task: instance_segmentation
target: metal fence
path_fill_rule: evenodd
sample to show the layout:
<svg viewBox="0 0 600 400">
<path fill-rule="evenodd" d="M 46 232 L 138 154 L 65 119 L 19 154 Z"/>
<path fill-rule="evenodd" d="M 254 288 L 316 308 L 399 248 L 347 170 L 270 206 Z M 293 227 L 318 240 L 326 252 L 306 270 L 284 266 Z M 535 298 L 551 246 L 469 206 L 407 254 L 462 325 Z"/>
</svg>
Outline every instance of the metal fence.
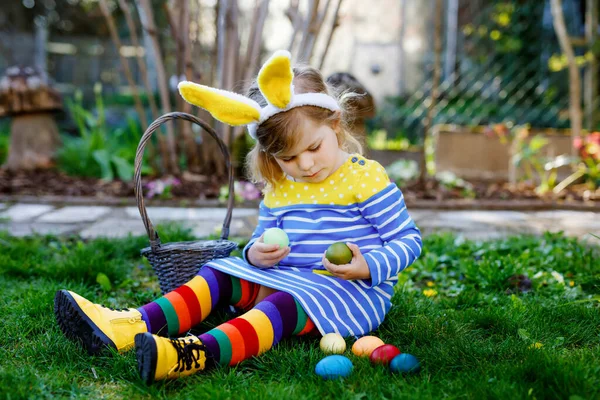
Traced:
<svg viewBox="0 0 600 400">
<path fill-rule="evenodd" d="M 514 0 L 498 1 L 446 0 L 443 17 L 440 96 L 433 110 L 433 124 L 485 125 L 506 122 L 541 128 L 569 128 L 569 83 L 566 58 L 562 56 L 554 31 L 549 0 Z M 387 100 L 370 126 L 372 130 L 383 129 L 389 138 L 407 138 L 414 143 L 419 143 L 422 137 L 427 110 L 431 100 L 434 57 L 434 17 L 432 12 L 419 21 L 406 20 L 401 39 L 405 60 L 420 43 L 410 35 L 412 24 L 427 24 L 427 32 L 420 49 L 420 74 L 402 77 L 408 84 L 404 92 Z M 563 0 L 564 14 L 569 34 L 574 37 L 583 37 L 585 30 L 585 14 L 580 0 Z M 576 54 L 581 65 L 582 81 L 584 86 L 590 82 L 583 78 L 591 58 L 585 47 L 575 47 Z M 588 107 L 587 129 L 596 129 L 598 102 L 596 97 Z M 405 0 L 406 8 L 422 0 Z"/>
<path fill-rule="evenodd" d="M 484 125 L 503 122 L 532 125 L 541 128 L 568 128 L 568 75 L 566 61 L 562 56 L 553 28 L 549 0 L 445 0 L 443 10 L 441 95 L 433 111 L 433 124 L 447 123 L 465 125 Z M 407 137 L 412 143 L 420 143 L 431 95 L 434 54 L 434 0 L 398 0 L 401 7 L 400 27 L 388 27 L 399 33 L 400 43 L 381 43 L 371 51 L 386 53 L 385 60 L 390 60 L 391 49 L 399 49 L 400 57 L 390 67 L 402 82 L 398 87 L 398 94 L 378 106 L 378 117 L 369 123 L 371 130 L 384 129 L 389 138 Z M 53 78 L 61 91 L 68 95 L 78 88 L 90 96 L 95 82 L 103 82 L 105 95 L 127 92 L 128 87 L 124 75 L 120 72 L 119 57 L 112 42 L 95 38 L 71 37 L 50 37 L 47 48 L 48 75 Z M 34 35 L 3 33 L 4 55 L 0 53 L 0 71 L 11 63 L 34 64 Z M 563 0 L 564 14 L 571 36 L 583 37 L 585 32 L 584 0 Z M 588 98 L 587 129 L 596 128 L 598 102 L 595 97 L 591 103 Z M 588 67 L 590 58 L 586 47 L 576 47 L 577 55 L 582 65 L 582 79 Z M 197 53 L 194 59 L 202 64 L 201 70 L 210 70 L 210 51 Z M 141 85 L 139 70 L 130 50 L 128 60 L 136 82 Z M 165 51 L 168 70 L 173 72 L 174 50 L 168 47 Z M 584 79 L 584 86 L 590 82 Z"/>
</svg>

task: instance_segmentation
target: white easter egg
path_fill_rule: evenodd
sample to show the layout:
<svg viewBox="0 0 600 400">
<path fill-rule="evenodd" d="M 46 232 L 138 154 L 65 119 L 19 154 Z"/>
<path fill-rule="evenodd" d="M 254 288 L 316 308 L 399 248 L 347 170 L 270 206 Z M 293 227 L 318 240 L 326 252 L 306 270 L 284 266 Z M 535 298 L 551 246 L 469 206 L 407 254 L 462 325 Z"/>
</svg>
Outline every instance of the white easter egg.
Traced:
<svg viewBox="0 0 600 400">
<path fill-rule="evenodd" d="M 340 334 L 336 333 L 330 333 L 323 336 L 320 341 L 320 347 L 323 352 L 327 354 L 341 354 L 345 352 L 346 348 L 346 343 L 344 339 Z"/>
</svg>

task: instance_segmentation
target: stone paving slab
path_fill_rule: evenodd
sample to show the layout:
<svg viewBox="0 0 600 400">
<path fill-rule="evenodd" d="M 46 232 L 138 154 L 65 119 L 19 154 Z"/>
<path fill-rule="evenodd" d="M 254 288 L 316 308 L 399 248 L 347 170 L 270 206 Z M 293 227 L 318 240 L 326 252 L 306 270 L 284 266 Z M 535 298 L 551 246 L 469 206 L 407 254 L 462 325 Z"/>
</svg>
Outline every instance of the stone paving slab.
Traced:
<svg viewBox="0 0 600 400">
<path fill-rule="evenodd" d="M 41 204 L 16 204 L 2 212 L 0 212 L 0 219 L 7 219 L 14 222 L 24 221 L 31 220 L 54 209 L 54 207 L 49 205 Z"/>
<path fill-rule="evenodd" d="M 18 237 L 36 235 L 59 235 L 76 234 L 81 228 L 81 226 L 76 224 L 52 224 L 42 223 L 20 222 L 10 222 L 8 223 L 0 223 L 0 231 L 8 231 L 12 235 Z"/>
<path fill-rule="evenodd" d="M 490 223 L 495 224 L 507 222 L 525 222 L 528 218 L 528 213 L 511 211 L 495 211 L 491 212 L 487 211 L 476 211 L 458 211 L 436 212 L 442 220 L 458 220 L 479 223 Z"/>
<path fill-rule="evenodd" d="M 126 237 L 130 235 L 135 236 L 148 236 L 141 219 L 129 219 L 115 218 L 111 217 L 88 226 L 79 233 L 82 238 L 89 239 L 98 237 L 117 238 Z M 220 234 L 222 227 L 222 222 L 210 220 L 206 221 L 197 221 L 176 221 L 183 227 L 191 230 L 194 237 L 205 237 L 212 234 Z M 250 222 L 245 219 L 236 219 L 231 221 L 230 228 L 230 237 L 236 236 L 241 237 L 250 237 L 256 225 L 250 218 Z M 160 228 L 158 232 L 160 236 Z"/>
<path fill-rule="evenodd" d="M 451 232 L 470 239 L 485 240 L 525 233 L 540 235 L 547 231 L 555 232 L 562 231 L 566 234 L 582 238 L 591 238 L 590 233 L 600 233 L 600 213 L 569 211 L 551 211 L 529 212 L 495 210 L 491 211 L 475 210 L 442 210 L 416 209 L 409 212 L 424 235 L 439 232 Z M 2 203 L 0 207 L 0 230 L 8 230 L 12 235 L 21 236 L 35 233 L 44 234 L 80 234 L 83 238 L 141 236 L 146 235 L 137 207 L 79 206 L 70 206 L 59 208 L 42 204 L 18 204 L 10 206 Z M 225 208 L 211 208 L 149 207 L 147 210 L 152 221 L 155 225 L 172 222 L 177 223 L 191 230 L 197 238 L 219 233 L 227 211 Z M 258 221 L 258 208 L 235 208 L 230 227 L 230 237 L 250 237 Z"/>
<path fill-rule="evenodd" d="M 67 206 L 44 215 L 38 219 L 39 222 L 56 223 L 92 222 L 107 214 L 111 211 L 111 207 L 101 206 Z"/>
<path fill-rule="evenodd" d="M 88 226 L 80 232 L 81 238 L 89 239 L 98 237 L 117 238 L 126 237 L 130 235 L 135 236 L 143 236 L 147 235 L 146 231 L 141 219 L 134 220 L 130 219 L 113 218 L 111 217 Z"/>
<path fill-rule="evenodd" d="M 156 220 L 169 221 L 202 220 L 207 220 L 224 221 L 228 209 L 223 208 L 190 208 L 168 207 L 147 207 L 146 210 L 149 217 L 152 221 Z M 234 208 L 232 214 L 232 218 L 241 218 L 256 215 L 258 210 L 247 208 Z M 125 211 L 128 217 L 133 218 L 141 218 L 138 207 L 126 207 Z"/>
</svg>

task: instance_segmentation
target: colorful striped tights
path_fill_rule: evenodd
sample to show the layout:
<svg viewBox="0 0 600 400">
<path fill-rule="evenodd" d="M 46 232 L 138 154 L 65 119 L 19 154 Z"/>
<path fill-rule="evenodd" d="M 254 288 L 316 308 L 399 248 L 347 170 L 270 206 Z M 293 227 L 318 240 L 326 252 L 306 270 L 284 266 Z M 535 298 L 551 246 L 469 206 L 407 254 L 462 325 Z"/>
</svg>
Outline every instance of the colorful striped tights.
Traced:
<svg viewBox="0 0 600 400">
<path fill-rule="evenodd" d="M 220 365 L 234 365 L 253 356 L 259 355 L 271 348 L 283 338 L 293 335 L 302 335 L 314 330 L 314 325 L 300 305 L 289 293 L 277 292 L 268 296 L 253 307 L 261 285 L 228 275 L 215 269 L 206 266 L 201 268 L 197 276 L 179 288 L 152 302 L 138 309 L 141 313 L 149 332 L 159 335 L 175 337 L 185 332 L 205 319 L 215 307 L 229 304 L 248 312 L 198 336 L 207 349 L 209 359 Z"/>
</svg>

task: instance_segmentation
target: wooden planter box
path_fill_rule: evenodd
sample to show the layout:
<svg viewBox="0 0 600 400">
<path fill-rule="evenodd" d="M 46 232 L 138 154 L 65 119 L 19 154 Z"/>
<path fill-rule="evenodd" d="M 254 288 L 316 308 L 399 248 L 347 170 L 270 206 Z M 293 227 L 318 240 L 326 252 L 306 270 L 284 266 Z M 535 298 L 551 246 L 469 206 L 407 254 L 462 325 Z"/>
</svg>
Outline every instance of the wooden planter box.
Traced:
<svg viewBox="0 0 600 400">
<path fill-rule="evenodd" d="M 439 125 L 434 127 L 434 133 L 436 140 L 436 171 L 450 171 L 465 179 L 502 180 L 508 180 L 509 176 L 510 150 L 510 143 L 503 144 L 498 137 L 485 134 L 483 126 L 469 127 L 450 125 Z M 532 136 L 541 133 L 550 141 L 545 148 L 547 156 L 554 157 L 562 154 L 571 155 L 571 137 L 567 132 L 550 130 L 533 130 Z M 559 169 L 559 177 L 566 177 L 570 170 L 567 166 Z"/>
<path fill-rule="evenodd" d="M 419 163 L 422 157 L 420 151 L 390 150 L 377 150 L 366 148 L 365 152 L 365 156 L 378 162 L 383 166 L 386 167 L 398 160 L 403 159 L 413 160 Z"/>
</svg>

